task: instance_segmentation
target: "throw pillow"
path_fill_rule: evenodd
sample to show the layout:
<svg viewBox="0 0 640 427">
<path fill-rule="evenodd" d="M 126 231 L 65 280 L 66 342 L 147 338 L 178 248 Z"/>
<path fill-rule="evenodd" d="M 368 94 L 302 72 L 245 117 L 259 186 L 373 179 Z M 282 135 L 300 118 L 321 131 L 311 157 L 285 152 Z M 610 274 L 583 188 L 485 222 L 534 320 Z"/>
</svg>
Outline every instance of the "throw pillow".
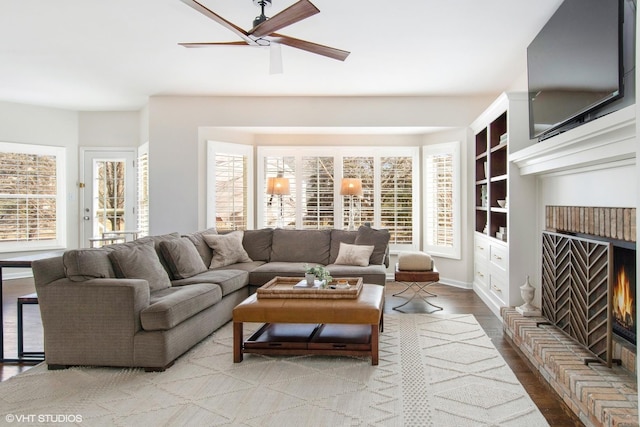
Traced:
<svg viewBox="0 0 640 427">
<path fill-rule="evenodd" d="M 374 265 L 386 264 L 387 249 L 390 238 L 389 230 L 378 230 L 364 225 L 359 227 L 354 244 L 361 245 L 373 245 L 375 247 L 370 259 L 370 264 Z"/>
<path fill-rule="evenodd" d="M 352 245 L 341 242 L 338 256 L 334 264 L 360 266 L 365 267 L 369 265 L 369 261 L 374 249 L 374 245 Z"/>
<path fill-rule="evenodd" d="M 171 287 L 171 283 L 168 274 L 160 262 L 152 241 L 145 244 L 124 245 L 108 254 L 117 277 L 126 278 L 145 279 L 149 284 L 149 289 L 153 291 Z"/>
<path fill-rule="evenodd" d="M 174 279 L 185 279 L 196 275 L 207 270 L 206 266 L 192 241 L 187 238 L 179 238 L 181 239 L 168 240 L 160 242 L 159 246 L 163 257 L 167 263 Z"/>
<path fill-rule="evenodd" d="M 77 249 L 66 251 L 63 255 L 63 263 L 66 275 L 69 280 L 77 282 L 97 278 L 114 278 L 115 274 L 108 256 L 110 249 Z"/>
<path fill-rule="evenodd" d="M 243 262 L 252 262 L 252 259 L 248 255 L 242 245 L 243 235 L 243 231 L 234 231 L 227 234 L 221 235 L 204 235 L 203 237 L 205 241 L 213 250 L 213 255 L 209 269 L 210 268 L 217 268 Z"/>
</svg>

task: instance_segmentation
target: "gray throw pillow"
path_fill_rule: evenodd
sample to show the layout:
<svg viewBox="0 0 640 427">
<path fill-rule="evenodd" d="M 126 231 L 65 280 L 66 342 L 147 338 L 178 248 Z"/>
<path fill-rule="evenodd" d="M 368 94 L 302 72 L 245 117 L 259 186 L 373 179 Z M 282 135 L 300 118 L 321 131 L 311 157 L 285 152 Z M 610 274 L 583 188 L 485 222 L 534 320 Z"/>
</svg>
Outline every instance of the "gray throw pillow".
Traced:
<svg viewBox="0 0 640 427">
<path fill-rule="evenodd" d="M 380 265 L 385 263 L 386 252 L 390 237 L 389 231 L 385 229 L 379 230 L 363 225 L 359 227 L 355 241 L 355 245 L 373 245 L 375 247 L 370 259 L 370 264 L 375 265 Z"/>
<path fill-rule="evenodd" d="M 209 269 L 210 268 L 217 268 L 237 263 L 248 262 L 252 262 L 252 259 L 248 255 L 242 245 L 243 235 L 243 231 L 235 231 L 222 235 L 204 235 L 203 237 L 205 241 L 213 250 L 213 255 Z"/>
<path fill-rule="evenodd" d="M 341 242 L 338 256 L 334 264 L 345 265 L 360 266 L 365 267 L 369 265 L 370 257 L 374 249 L 374 245 L 354 245 L 343 243 Z"/>
<path fill-rule="evenodd" d="M 115 274 L 108 256 L 110 250 L 106 249 L 78 249 L 66 251 L 63 255 L 63 263 L 66 276 L 70 281 L 83 281 L 95 278 L 114 278 Z"/>
<path fill-rule="evenodd" d="M 184 279 L 194 276 L 207 270 L 206 266 L 192 241 L 187 238 L 180 238 L 180 239 L 161 241 L 159 245 L 161 253 L 169 268 L 174 279 Z"/>
<path fill-rule="evenodd" d="M 145 279 L 149 284 L 150 290 L 158 290 L 171 287 L 171 283 L 168 274 L 161 264 L 152 241 L 147 243 L 123 246 L 113 251 L 108 255 L 110 259 L 117 277 L 126 278 Z"/>
</svg>

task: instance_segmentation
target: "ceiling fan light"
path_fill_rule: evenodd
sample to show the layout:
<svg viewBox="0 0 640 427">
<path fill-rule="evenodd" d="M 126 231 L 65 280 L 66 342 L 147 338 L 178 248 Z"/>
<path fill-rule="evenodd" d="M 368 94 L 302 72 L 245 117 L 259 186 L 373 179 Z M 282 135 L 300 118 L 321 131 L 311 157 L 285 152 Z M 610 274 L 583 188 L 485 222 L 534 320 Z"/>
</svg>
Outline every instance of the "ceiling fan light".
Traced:
<svg viewBox="0 0 640 427">
<path fill-rule="evenodd" d="M 282 74 L 283 70 L 282 51 L 280 43 L 273 43 L 273 41 L 270 45 L 270 74 Z"/>
</svg>

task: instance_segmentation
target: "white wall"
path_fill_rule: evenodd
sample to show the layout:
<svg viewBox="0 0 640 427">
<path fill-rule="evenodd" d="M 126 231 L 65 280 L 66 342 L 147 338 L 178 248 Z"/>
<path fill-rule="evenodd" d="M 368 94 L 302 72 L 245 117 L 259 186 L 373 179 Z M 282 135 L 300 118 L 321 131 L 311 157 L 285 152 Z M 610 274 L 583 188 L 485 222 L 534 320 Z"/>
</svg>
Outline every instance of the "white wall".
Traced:
<svg viewBox="0 0 640 427">
<path fill-rule="evenodd" d="M 66 151 L 67 179 L 67 245 L 73 247 L 78 240 L 78 209 L 77 188 L 76 184 L 78 180 L 78 113 L 64 110 L 4 102 L 0 102 L 0 141 L 7 142 L 65 147 Z M 2 259 L 21 255 L 21 253 L 1 253 Z"/>
<path fill-rule="evenodd" d="M 79 112 L 78 142 L 80 147 L 136 147 L 145 142 L 141 135 L 141 113 L 133 111 L 126 111 L 122 112 Z"/>
</svg>

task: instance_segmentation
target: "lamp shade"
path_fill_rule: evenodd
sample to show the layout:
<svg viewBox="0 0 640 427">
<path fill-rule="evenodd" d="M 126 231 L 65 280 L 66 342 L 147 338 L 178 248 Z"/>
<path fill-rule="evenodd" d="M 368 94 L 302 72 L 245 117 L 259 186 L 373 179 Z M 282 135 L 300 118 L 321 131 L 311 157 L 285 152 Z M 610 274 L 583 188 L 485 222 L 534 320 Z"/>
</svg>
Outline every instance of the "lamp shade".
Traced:
<svg viewBox="0 0 640 427">
<path fill-rule="evenodd" d="M 341 187 L 340 194 L 343 195 L 362 196 L 363 192 L 362 187 L 362 183 L 361 179 L 357 178 L 343 178 L 341 183 Z"/>
<path fill-rule="evenodd" d="M 290 195 L 290 188 L 289 179 L 280 177 L 269 177 L 267 180 L 267 194 L 276 195 Z"/>
</svg>

